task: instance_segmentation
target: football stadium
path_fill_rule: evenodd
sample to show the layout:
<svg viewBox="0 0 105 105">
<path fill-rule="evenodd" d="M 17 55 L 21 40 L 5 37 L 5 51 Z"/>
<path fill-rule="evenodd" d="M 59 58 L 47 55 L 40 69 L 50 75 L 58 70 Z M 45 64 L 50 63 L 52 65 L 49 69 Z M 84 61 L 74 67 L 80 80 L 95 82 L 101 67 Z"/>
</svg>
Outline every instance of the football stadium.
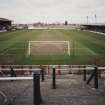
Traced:
<svg viewBox="0 0 105 105">
<path fill-rule="evenodd" d="M 0 105 L 105 105 L 105 14 L 104 16 L 105 8 L 105 1 L 103 0 L 48 0 L 0 0 Z"/>
</svg>

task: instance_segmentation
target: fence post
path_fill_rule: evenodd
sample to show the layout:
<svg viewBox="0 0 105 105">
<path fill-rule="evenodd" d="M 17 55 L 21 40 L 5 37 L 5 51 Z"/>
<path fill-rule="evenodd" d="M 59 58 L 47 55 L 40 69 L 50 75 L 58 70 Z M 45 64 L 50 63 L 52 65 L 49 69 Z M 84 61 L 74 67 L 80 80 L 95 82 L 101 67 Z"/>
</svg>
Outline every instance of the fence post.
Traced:
<svg viewBox="0 0 105 105">
<path fill-rule="evenodd" d="M 45 78 L 44 77 L 44 72 L 45 74 L 44 69 L 42 66 L 41 71 L 41 81 L 44 82 Z"/>
<path fill-rule="evenodd" d="M 84 77 L 84 81 L 86 81 L 86 70 L 84 65 L 84 71 L 83 69 Z"/>
<path fill-rule="evenodd" d="M 94 86 L 97 90 L 98 88 L 98 71 L 97 67 L 93 68 L 95 69 L 95 72 L 94 77 L 95 75 L 94 80 Z"/>
<path fill-rule="evenodd" d="M 16 77 L 16 74 L 13 67 L 10 66 L 10 73 L 11 77 Z M 11 82 L 13 81 L 12 79 Z"/>
<path fill-rule="evenodd" d="M 40 89 L 40 75 L 38 73 L 34 73 L 33 76 L 33 101 L 34 105 L 40 105 L 41 101 L 42 101 Z"/>
<path fill-rule="evenodd" d="M 56 89 L 56 72 L 55 67 L 53 67 L 52 76 L 52 89 Z"/>
<path fill-rule="evenodd" d="M 48 76 L 50 73 L 50 69 L 48 64 Z"/>
<path fill-rule="evenodd" d="M 13 68 L 14 67 L 10 67 L 10 73 L 11 77 L 16 77 L 16 74 Z"/>
<path fill-rule="evenodd" d="M 58 65 L 58 75 L 61 75 L 61 67 L 62 66 Z"/>
</svg>

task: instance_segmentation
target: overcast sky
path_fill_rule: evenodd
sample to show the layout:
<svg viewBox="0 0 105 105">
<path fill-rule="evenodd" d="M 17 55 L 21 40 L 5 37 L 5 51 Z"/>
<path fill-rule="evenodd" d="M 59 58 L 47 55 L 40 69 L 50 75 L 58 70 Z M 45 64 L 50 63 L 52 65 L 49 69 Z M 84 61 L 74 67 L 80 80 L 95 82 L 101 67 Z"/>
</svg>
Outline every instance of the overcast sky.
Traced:
<svg viewBox="0 0 105 105">
<path fill-rule="evenodd" d="M 95 21 L 95 15 L 94 17 L 95 13 L 97 17 L 97 22 L 100 23 L 105 23 L 105 0 L 0 0 L 0 17 L 8 18 L 13 20 L 17 23 L 28 23 L 41 21 L 42 22 L 64 22 L 66 20 L 72 23 L 85 23 L 87 22 L 87 18 L 86 18 L 88 15 L 88 22 L 90 23 L 94 23 Z"/>
</svg>

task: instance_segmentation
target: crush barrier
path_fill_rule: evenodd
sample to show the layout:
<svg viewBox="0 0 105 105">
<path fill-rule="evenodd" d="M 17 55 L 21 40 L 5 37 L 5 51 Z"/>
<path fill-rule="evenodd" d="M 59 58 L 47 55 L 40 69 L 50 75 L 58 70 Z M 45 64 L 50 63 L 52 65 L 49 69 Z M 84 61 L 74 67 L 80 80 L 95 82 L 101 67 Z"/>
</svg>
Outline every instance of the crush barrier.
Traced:
<svg viewBox="0 0 105 105">
<path fill-rule="evenodd" d="M 0 81 L 9 81 L 13 82 L 11 81 L 22 80 L 33 80 L 33 104 L 36 105 L 40 105 L 42 101 L 42 98 L 40 88 L 40 78 L 41 76 L 41 81 L 44 82 L 45 77 L 44 73 L 45 74 L 44 72 L 45 68 L 38 66 L 42 69 L 39 70 L 39 69 L 35 71 L 35 70 L 34 68 L 33 78 L 32 76 L 30 77 L 0 77 Z M 75 69 L 73 68 L 75 70 L 82 70 L 83 72 L 83 80 L 87 82 L 85 83 L 88 84 L 92 81 L 93 78 L 94 80 L 94 88 L 97 89 L 98 89 L 98 84 L 99 86 L 98 81 L 98 76 L 99 78 L 98 74 L 98 71 L 104 71 L 105 69 L 105 67 L 89 66 L 88 67 L 84 66 L 78 68 L 77 69 L 75 65 Z M 50 70 L 52 66 L 52 89 L 56 89 L 56 83 L 57 85 L 56 80 L 56 74 L 57 76 L 56 71 L 58 66 L 57 65 L 51 66 L 50 64 Z M 92 70 L 92 73 L 91 73 L 89 78 L 87 78 L 87 71 L 89 71 Z M 66 65 L 62 67 L 68 66 Z M 69 66 L 70 68 L 70 65 Z"/>
</svg>

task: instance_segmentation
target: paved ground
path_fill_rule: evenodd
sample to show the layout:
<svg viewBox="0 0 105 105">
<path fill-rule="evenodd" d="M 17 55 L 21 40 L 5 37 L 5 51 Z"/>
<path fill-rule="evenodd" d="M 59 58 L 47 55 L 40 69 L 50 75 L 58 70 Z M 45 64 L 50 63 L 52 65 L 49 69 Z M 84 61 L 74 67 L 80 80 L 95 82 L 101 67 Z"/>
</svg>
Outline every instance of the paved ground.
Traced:
<svg viewBox="0 0 105 105">
<path fill-rule="evenodd" d="M 98 90 L 96 90 L 92 88 L 93 86 L 92 84 L 88 86 L 84 83 L 82 77 L 84 76 L 71 75 L 67 75 L 65 76 L 57 76 L 57 89 L 52 89 L 51 85 L 51 81 L 52 81 L 50 77 L 48 78 L 47 76 L 45 82 L 41 83 L 41 91 L 43 102 L 41 105 L 105 105 L 105 88 L 104 79 L 103 79 L 98 83 L 101 84 Z M 33 105 L 33 88 L 32 90 L 33 85 L 31 80 L 27 81 L 12 81 L 1 82 L 0 80 L 0 91 L 1 91 L 5 94 L 4 98 L 1 94 L 0 97 L 0 105 Z M 5 100 L 5 102 L 7 97 L 8 101 L 4 103 L 2 103 L 4 99 Z"/>
</svg>

